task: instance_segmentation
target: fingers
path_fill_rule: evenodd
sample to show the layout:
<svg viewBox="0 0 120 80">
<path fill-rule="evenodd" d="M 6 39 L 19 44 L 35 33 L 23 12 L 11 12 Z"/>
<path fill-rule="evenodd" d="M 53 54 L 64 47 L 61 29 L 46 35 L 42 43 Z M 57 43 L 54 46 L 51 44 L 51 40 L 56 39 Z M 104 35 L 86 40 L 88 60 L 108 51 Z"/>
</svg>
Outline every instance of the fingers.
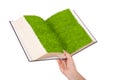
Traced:
<svg viewBox="0 0 120 80">
<path fill-rule="evenodd" d="M 57 60 L 59 66 L 61 66 L 62 63 L 61 60 Z"/>
<path fill-rule="evenodd" d="M 73 61 L 71 55 L 65 51 L 64 50 L 64 55 L 68 58 L 66 59 L 58 59 L 57 61 L 60 68 L 65 69 L 66 69 L 67 65 L 68 65 Z"/>
<path fill-rule="evenodd" d="M 71 55 L 65 51 L 64 50 L 64 54 L 67 58 L 66 64 L 68 65 L 72 65 L 70 64 L 74 65 L 74 61 Z"/>
<path fill-rule="evenodd" d="M 57 60 L 58 63 L 60 67 L 61 67 L 65 66 L 65 61 L 63 60 L 59 60 L 61 59 Z"/>
<path fill-rule="evenodd" d="M 70 54 L 68 52 L 64 51 L 64 55 L 69 59 L 71 59 L 72 58 Z"/>
<path fill-rule="evenodd" d="M 62 71 L 66 69 L 66 64 L 65 60 L 59 60 L 61 59 L 57 60 L 59 67 Z"/>
</svg>

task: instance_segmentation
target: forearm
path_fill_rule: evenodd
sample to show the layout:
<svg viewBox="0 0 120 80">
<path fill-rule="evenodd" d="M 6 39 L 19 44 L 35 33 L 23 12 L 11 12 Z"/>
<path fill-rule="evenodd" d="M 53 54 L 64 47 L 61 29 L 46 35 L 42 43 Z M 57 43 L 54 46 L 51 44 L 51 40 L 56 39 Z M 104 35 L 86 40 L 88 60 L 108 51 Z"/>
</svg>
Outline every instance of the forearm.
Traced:
<svg viewBox="0 0 120 80">
<path fill-rule="evenodd" d="M 85 80 L 85 79 L 80 73 L 76 72 L 77 73 L 72 73 L 74 74 L 70 76 L 69 75 L 68 80 Z"/>
</svg>

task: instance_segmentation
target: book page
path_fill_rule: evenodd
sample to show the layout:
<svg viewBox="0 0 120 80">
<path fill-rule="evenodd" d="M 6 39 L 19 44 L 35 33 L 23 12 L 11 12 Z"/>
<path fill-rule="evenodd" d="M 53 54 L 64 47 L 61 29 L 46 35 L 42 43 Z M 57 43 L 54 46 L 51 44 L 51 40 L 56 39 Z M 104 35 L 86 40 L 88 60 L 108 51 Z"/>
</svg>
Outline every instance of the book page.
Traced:
<svg viewBox="0 0 120 80">
<path fill-rule="evenodd" d="M 47 24 L 43 19 L 37 16 L 33 16 L 32 15 L 28 16 L 24 16 L 25 18 L 31 26 L 34 32 L 38 38 L 41 43 L 48 53 L 53 52 L 62 52 L 63 48 L 61 45 L 60 41 L 59 43 L 59 38 L 57 36 Z"/>
<path fill-rule="evenodd" d="M 50 26 L 51 24 L 51 27 L 58 36 L 64 49 L 65 50 L 70 53 L 76 52 L 77 51 L 81 48 L 91 43 L 92 41 L 92 40 L 88 33 L 84 30 L 83 26 L 79 23 L 78 22 L 69 9 L 65 9 L 67 10 L 64 10 L 60 12 L 57 13 L 46 20 L 46 21 Z"/>
<path fill-rule="evenodd" d="M 47 53 L 47 52 L 42 45 L 41 42 L 40 43 L 37 37 L 34 33 L 31 27 L 27 22 L 24 17 L 22 17 L 20 18 L 15 21 L 10 21 L 10 23 L 19 41 L 21 46 L 23 49 L 29 61 L 35 60 L 41 56 L 42 56 Z"/>
</svg>

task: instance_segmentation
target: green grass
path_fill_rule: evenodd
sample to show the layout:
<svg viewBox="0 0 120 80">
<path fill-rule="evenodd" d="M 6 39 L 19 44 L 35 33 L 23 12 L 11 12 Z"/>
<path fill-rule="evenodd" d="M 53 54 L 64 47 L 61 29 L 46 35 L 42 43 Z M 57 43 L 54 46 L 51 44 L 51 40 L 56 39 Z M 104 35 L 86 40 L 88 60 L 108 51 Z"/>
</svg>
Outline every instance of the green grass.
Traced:
<svg viewBox="0 0 120 80">
<path fill-rule="evenodd" d="M 25 18 L 31 26 L 34 32 L 37 36 L 40 41 L 43 45 L 43 46 L 47 51 L 48 52 L 62 52 L 63 49 L 59 41 L 59 40 L 56 35 L 46 23 L 42 18 L 35 16 L 30 16 L 32 15 L 28 16 L 27 15 L 23 17 L 25 17 Z"/>
<path fill-rule="evenodd" d="M 35 33 L 38 37 L 38 38 L 43 45 L 45 49 L 49 52 L 62 52 L 63 49 L 70 53 L 72 53 L 76 51 L 82 47 L 88 44 L 92 41 L 91 39 L 82 27 L 76 20 L 74 16 L 72 14 L 69 9 L 65 9 L 67 10 L 64 10 L 55 14 L 46 20 L 46 21 L 39 17 L 35 16 L 24 16 L 25 18 L 29 23 L 32 27 Z"/>
<path fill-rule="evenodd" d="M 56 34 L 57 34 L 60 39 L 61 42 L 64 49 L 65 50 L 69 52 L 70 53 L 71 53 L 79 49 L 92 41 L 91 39 L 82 27 L 76 20 L 72 14 L 69 9 L 66 9 L 66 10 L 59 12 L 52 16 L 48 19 L 46 21 L 49 26 L 50 27 L 51 27 Z"/>
</svg>

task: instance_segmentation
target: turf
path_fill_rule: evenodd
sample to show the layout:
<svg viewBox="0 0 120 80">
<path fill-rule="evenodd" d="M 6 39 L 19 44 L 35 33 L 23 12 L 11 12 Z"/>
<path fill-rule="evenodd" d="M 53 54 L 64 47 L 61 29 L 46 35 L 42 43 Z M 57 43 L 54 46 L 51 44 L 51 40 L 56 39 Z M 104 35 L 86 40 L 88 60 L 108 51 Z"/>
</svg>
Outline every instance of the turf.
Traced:
<svg viewBox="0 0 120 80">
<path fill-rule="evenodd" d="M 31 26 L 34 32 L 37 36 L 40 41 L 43 45 L 43 46 L 46 50 L 48 52 L 62 52 L 63 49 L 59 41 L 59 40 L 56 35 L 46 23 L 43 19 L 37 16 L 33 16 L 29 15 L 31 16 L 26 15 L 25 17 L 24 15 L 25 18 Z"/>
<path fill-rule="evenodd" d="M 77 21 L 70 11 L 71 10 L 67 9 L 62 11 L 61 11 L 48 18 L 46 21 L 41 18 L 37 16 L 24 16 L 25 18 L 29 23 L 33 29 L 35 33 L 38 37 L 38 38 L 43 45 L 45 49 L 49 52 L 62 52 L 62 50 L 66 50 L 67 52 L 72 53 L 78 50 L 84 46 L 90 43 L 92 40 L 82 27 Z"/>
<path fill-rule="evenodd" d="M 92 41 L 91 39 L 82 27 L 77 21 L 72 14 L 69 9 L 65 9 L 67 10 L 64 10 L 60 12 L 57 13 L 46 20 L 47 23 L 52 30 L 53 28 L 53 30 L 55 33 L 59 38 L 64 49 L 65 50 L 70 53 L 72 53 L 78 50 L 79 49 Z"/>
</svg>

